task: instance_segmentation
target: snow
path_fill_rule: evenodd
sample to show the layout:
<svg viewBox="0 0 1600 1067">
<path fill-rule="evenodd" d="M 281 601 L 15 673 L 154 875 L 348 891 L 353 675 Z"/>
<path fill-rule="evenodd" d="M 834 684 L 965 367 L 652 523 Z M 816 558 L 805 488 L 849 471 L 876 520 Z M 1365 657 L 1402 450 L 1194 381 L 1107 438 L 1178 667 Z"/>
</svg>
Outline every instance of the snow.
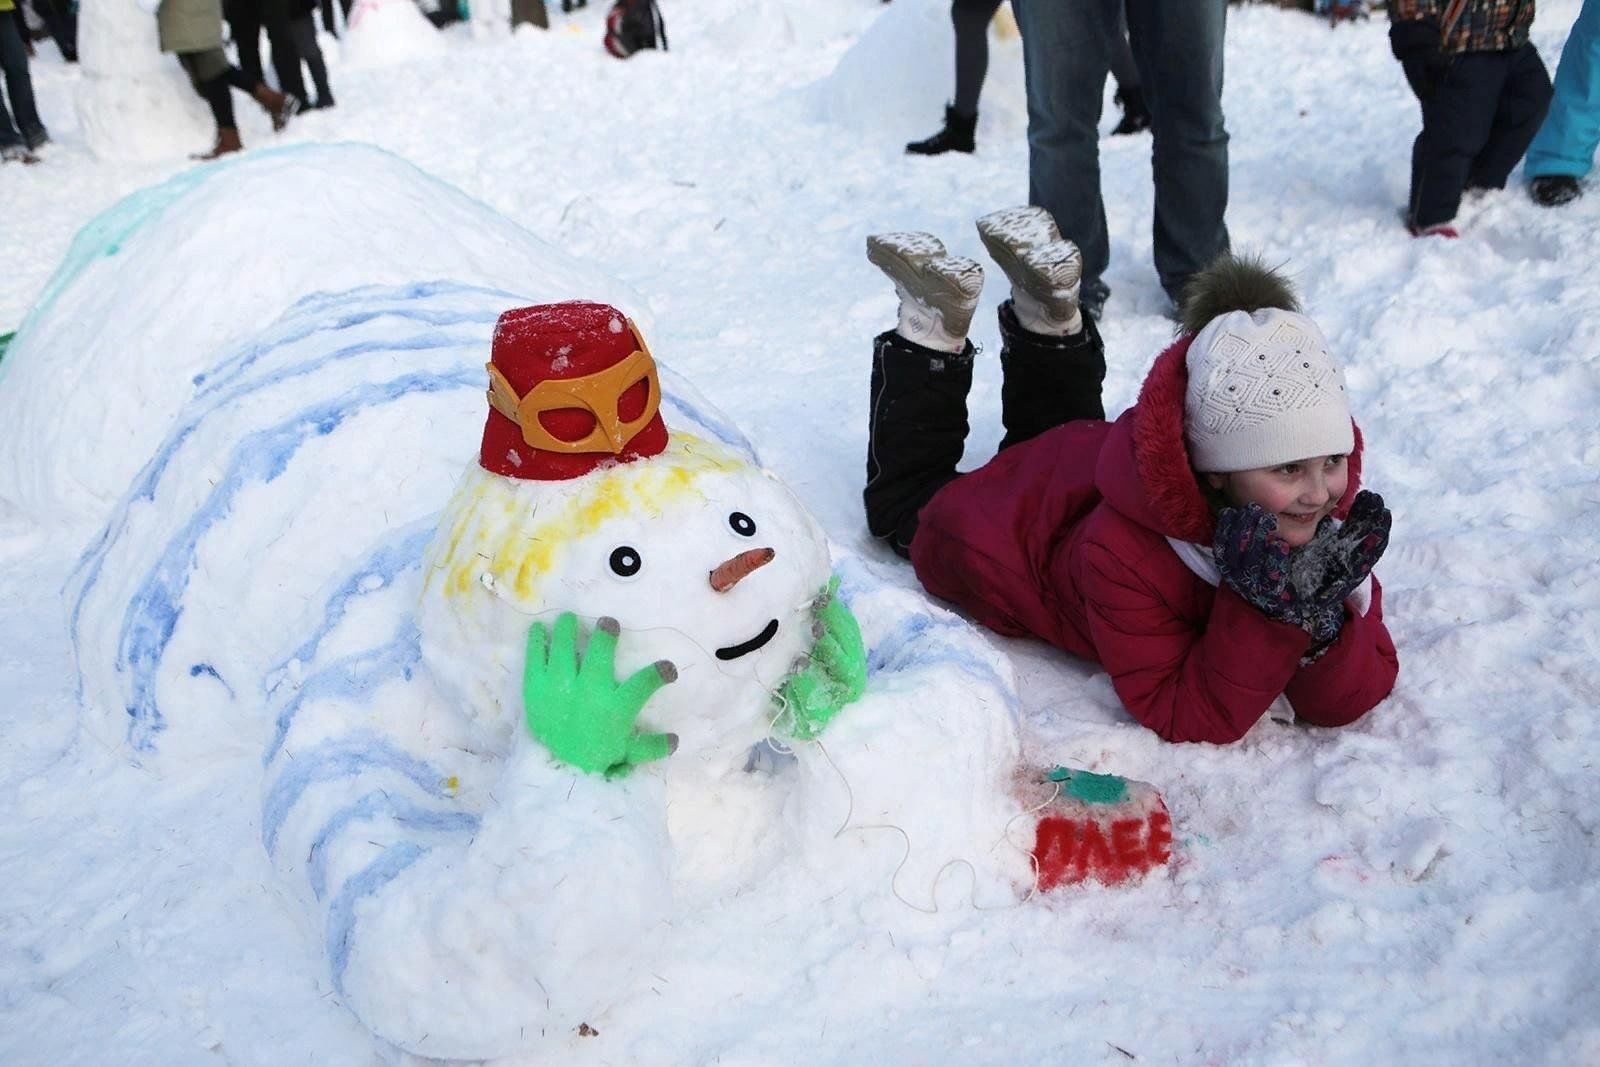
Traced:
<svg viewBox="0 0 1600 1067">
<path fill-rule="evenodd" d="M 163 70 L 130 53 L 74 71 L 41 47 L 34 84 L 56 144 L 41 167 L 0 169 L 8 210 L 0 239 L 0 330 L 24 326 L 0 373 L 0 691 L 7 695 L 0 744 L 0 1058 L 8 1062 L 381 1062 L 392 1057 L 330 992 L 324 947 L 262 842 L 262 708 L 235 679 L 304 687 L 406 610 L 402 563 L 429 532 L 477 437 L 482 395 L 467 387 L 361 408 L 283 470 L 218 509 L 185 580 L 190 617 L 155 699 L 180 711 L 155 756 L 130 758 L 112 673 L 129 586 L 225 486 L 230 449 L 253 431 L 400 374 L 448 374 L 484 336 L 502 294 L 605 298 L 637 318 L 655 353 L 739 427 L 832 540 L 879 669 L 925 692 L 1018 689 L 1024 764 L 1067 763 L 1156 783 L 1173 815 L 1179 864 L 1134 889 L 1075 889 L 999 904 L 941 859 L 937 832 L 832 831 L 924 803 L 927 826 L 974 811 L 942 752 L 972 733 L 928 699 L 887 693 L 839 719 L 836 762 L 799 761 L 794 790 L 831 789 L 802 826 L 769 790 L 702 810 L 712 856 L 746 843 L 739 867 L 689 887 L 650 966 L 587 1021 L 597 1037 L 552 1028 L 525 1062 L 1048 1061 L 1222 1063 L 1437 1061 L 1600 1062 L 1596 862 L 1600 601 L 1598 198 L 1543 211 L 1516 186 L 1467 205 L 1460 242 L 1411 241 L 1395 225 L 1417 116 L 1378 21 L 1338 27 L 1274 8 L 1232 8 L 1228 52 L 1234 241 L 1288 266 L 1346 372 L 1368 447 L 1365 479 L 1395 510 L 1395 538 L 1378 569 L 1403 666 L 1396 693 L 1355 728 L 1330 733 L 1265 723 L 1231 748 L 1168 745 L 1129 721 L 1099 670 L 1033 643 L 979 636 L 923 603 L 905 566 L 868 542 L 859 513 L 868 338 L 894 321 L 894 293 L 861 254 L 868 232 L 923 228 L 984 263 L 971 219 L 1026 197 L 1026 152 L 1016 43 L 995 39 L 976 157 L 910 161 L 899 146 L 934 129 L 948 84 L 948 32 L 937 0 L 707 0 L 665 9 L 674 50 L 615 62 L 598 48 L 601 7 L 493 41 L 453 26 L 436 56 L 353 65 L 325 40 L 339 108 L 304 116 L 276 139 L 259 109 L 237 98 L 248 157 L 201 169 L 181 157 L 210 143 L 177 74 L 174 124 L 136 107 L 122 127 L 150 155 L 112 163 L 81 103 L 96 75 Z M 1111 239 L 1107 409 L 1125 407 L 1171 328 L 1150 263 L 1148 141 L 1102 144 Z M 997 360 L 979 357 L 969 462 L 981 462 L 999 438 Z M 324 364 L 331 339 L 302 331 L 345 310 L 368 355 Z M 1542 4 L 1534 38 L 1552 64 L 1578 4 Z M 566 989 L 599 985 L 633 946 L 599 942 Z M 73 623 L 87 558 L 105 530 L 103 579 Z M 438 332 L 449 344 L 385 369 L 379 355 Z M 402 189 L 420 189 L 401 231 L 373 229 Z M 973 340 L 998 352 L 991 278 Z M 898 646 L 889 621 L 920 616 L 939 625 Z M 592 901 L 573 891 L 565 911 L 605 933 Z M 1004 762 L 1004 733 L 983 738 L 973 763 Z M 588 841 L 621 864 L 659 853 Z M 309 648 L 335 595 L 350 609 Z M 177 176 L 168 198 L 119 199 Z M 352 173 L 319 158 L 364 153 Z"/>
</svg>

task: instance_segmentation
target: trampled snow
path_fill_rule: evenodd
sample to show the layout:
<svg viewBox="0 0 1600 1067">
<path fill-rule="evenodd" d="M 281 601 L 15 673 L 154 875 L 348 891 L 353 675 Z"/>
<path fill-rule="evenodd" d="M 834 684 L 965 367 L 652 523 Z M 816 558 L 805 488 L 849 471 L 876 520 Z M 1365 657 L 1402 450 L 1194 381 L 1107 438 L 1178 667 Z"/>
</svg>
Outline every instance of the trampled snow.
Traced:
<svg viewBox="0 0 1600 1067">
<path fill-rule="evenodd" d="M 934 129 L 947 88 L 949 43 L 939 2 L 708 3 L 665 8 L 674 50 L 618 63 L 599 52 L 597 9 L 495 42 L 453 28 L 439 57 L 346 67 L 326 40 L 339 108 L 303 117 L 279 138 L 239 100 L 249 158 L 199 170 L 172 154 L 141 164 L 95 159 L 67 101 L 93 74 L 61 67 L 46 43 L 33 70 L 42 112 L 58 142 L 42 167 L 2 169 L 0 330 L 26 325 L 0 370 L 0 634 L 5 634 L 0 1057 L 18 1063 L 381 1062 L 388 1054 L 331 992 L 327 954 L 263 844 L 274 709 L 263 688 L 303 691 L 406 611 L 404 574 L 471 452 L 481 420 L 481 382 L 387 397 L 361 391 L 478 364 L 498 300 L 583 296 L 613 301 L 641 319 L 683 398 L 705 394 L 814 513 L 833 545 L 871 646 L 889 652 L 896 619 L 932 619 L 879 683 L 1004 693 L 1019 676 L 1024 764 L 1066 763 L 1148 780 L 1164 791 L 1179 841 L 1179 865 L 1134 889 L 1070 889 L 1003 907 L 939 864 L 901 866 L 898 830 L 857 831 L 836 843 L 757 833 L 769 793 L 702 812 L 712 847 L 751 836 L 742 864 L 697 883 L 651 967 L 585 1023 L 545 1034 L 527 1062 L 1022 1062 L 1600 1061 L 1595 855 L 1600 569 L 1597 561 L 1600 200 L 1545 212 L 1515 187 L 1468 205 L 1460 242 L 1410 241 L 1395 223 L 1416 116 L 1378 21 L 1337 29 L 1275 8 L 1231 10 L 1228 93 L 1234 242 L 1288 266 L 1346 369 L 1368 446 L 1366 479 L 1396 511 L 1396 536 L 1379 570 L 1402 665 L 1397 692 L 1356 727 L 1331 733 L 1267 723 L 1230 748 L 1167 745 L 1127 719 L 1101 672 L 1035 644 L 978 636 L 921 603 L 907 568 L 867 541 L 859 514 L 869 338 L 893 321 L 894 294 L 861 255 L 867 232 L 927 228 L 982 262 L 971 219 L 1027 193 L 1017 46 L 998 37 L 976 157 L 906 160 L 899 145 Z M 939 711 L 902 694 L 860 707 L 853 729 L 887 751 L 866 763 L 821 767 L 801 784 L 852 783 L 811 815 L 813 832 L 922 807 L 927 826 L 962 810 Z M 1112 242 L 1108 409 L 1122 408 L 1171 329 L 1149 261 L 1148 140 L 1103 143 Z M 111 679 L 129 607 L 141 593 L 179 597 L 188 614 L 152 677 L 171 750 L 143 755 L 122 735 L 128 681 Z M 304 411 L 309 438 L 278 478 L 251 484 L 230 462 L 253 433 L 269 469 L 275 443 L 260 433 Z M 998 437 L 998 365 L 980 356 L 969 462 L 985 459 Z M 1534 37 L 1552 64 L 1577 4 L 1543 5 Z M 264 147 L 348 140 L 380 144 L 433 178 L 365 149 L 264 153 Z M 992 279 L 973 339 L 997 353 Z M 400 190 L 413 198 L 414 229 L 382 230 Z M 605 922 L 593 897 L 560 897 L 580 924 Z M 597 983 L 631 946 L 571 978 Z M 916 848 L 941 836 L 891 815 Z M 155 199 L 117 200 L 178 175 Z"/>
</svg>

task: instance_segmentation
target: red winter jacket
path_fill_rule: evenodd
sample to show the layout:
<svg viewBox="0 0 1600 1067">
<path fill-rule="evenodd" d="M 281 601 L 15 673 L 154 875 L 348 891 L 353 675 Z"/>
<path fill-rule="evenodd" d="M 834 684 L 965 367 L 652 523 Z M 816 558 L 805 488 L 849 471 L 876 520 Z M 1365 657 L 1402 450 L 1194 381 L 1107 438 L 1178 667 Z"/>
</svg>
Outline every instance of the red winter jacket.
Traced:
<svg viewBox="0 0 1600 1067">
<path fill-rule="evenodd" d="M 1342 726 L 1357 719 L 1391 692 L 1397 673 L 1396 651 L 1381 617 L 1381 592 L 1375 579 L 1371 604 L 1363 616 L 1347 605 L 1345 624 L 1336 642 L 1312 664 L 1300 666 L 1310 641 L 1302 627 L 1270 619 L 1224 586 L 1214 587 L 1184 564 L 1166 538 L 1211 546 L 1214 518 L 1190 467 L 1182 428 L 1188 336 L 1163 351 L 1144 382 L 1138 402 L 1115 422 L 1071 422 L 1002 452 L 983 467 L 949 483 L 922 509 L 910 559 L 923 585 L 1000 634 L 1037 637 L 1104 665 L 1122 702 L 1135 718 L 1168 740 L 1229 743 L 1243 736 L 1281 693 L 1286 695 L 1299 718 L 1320 726 Z M 1344 514 L 1358 489 L 1362 442 L 1357 430 L 1348 487 L 1336 513 Z"/>
</svg>

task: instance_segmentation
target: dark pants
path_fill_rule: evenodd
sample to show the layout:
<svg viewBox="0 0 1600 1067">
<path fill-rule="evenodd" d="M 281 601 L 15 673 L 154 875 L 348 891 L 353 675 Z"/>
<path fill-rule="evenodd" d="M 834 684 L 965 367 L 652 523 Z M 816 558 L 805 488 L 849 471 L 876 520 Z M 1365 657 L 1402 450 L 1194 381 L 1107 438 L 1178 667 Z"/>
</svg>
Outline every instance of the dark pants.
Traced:
<svg viewBox="0 0 1600 1067">
<path fill-rule="evenodd" d="M 77 26 L 77 15 L 70 10 L 69 0 L 34 0 L 34 8 L 46 26 L 66 62 L 74 63 L 78 61 L 76 44 Z"/>
<path fill-rule="evenodd" d="M 227 0 L 225 11 L 238 52 L 239 67 L 253 85 L 264 80 L 260 54 L 260 34 L 264 27 L 267 34 L 279 90 L 296 97 L 303 104 L 309 103 L 300 71 L 299 55 L 292 37 L 287 0 Z"/>
<path fill-rule="evenodd" d="M 1532 43 L 1508 52 L 1467 53 L 1454 58 L 1449 69 L 1427 97 L 1422 99 L 1423 128 L 1413 145 L 1409 214 L 1411 224 L 1419 229 L 1448 222 L 1455 217 L 1465 188 L 1502 188 L 1537 132 L 1550 103 L 1551 85 L 1546 69 Z"/>
<path fill-rule="evenodd" d="M 23 37 L 23 28 L 19 11 L 0 12 L 0 69 L 4 72 L 5 93 L 0 99 L 0 147 L 11 147 L 25 143 L 32 144 L 43 140 L 45 129 L 37 111 L 31 80 L 27 50 Z M 15 116 L 15 126 L 5 104 L 7 96 Z"/>
<path fill-rule="evenodd" d="M 320 0 L 320 6 L 324 28 L 329 33 L 338 37 L 338 23 L 334 11 L 334 0 Z M 352 0 L 339 0 L 340 8 L 345 19 L 347 21 L 352 4 Z"/>
<path fill-rule="evenodd" d="M 988 28 L 1002 0 L 953 0 L 951 10 L 955 39 L 955 82 L 953 106 L 962 115 L 976 114 L 988 63 Z M 1117 7 L 1119 20 L 1108 59 L 1111 73 L 1117 84 L 1119 93 L 1140 88 L 1140 81 L 1132 54 L 1121 4 Z"/>
<path fill-rule="evenodd" d="M 200 52 L 179 54 L 178 58 L 198 95 L 207 102 L 218 129 L 237 129 L 235 114 L 232 106 L 230 88 L 237 88 L 249 94 L 257 82 L 253 82 L 240 69 L 229 64 L 225 53 L 220 48 Z"/>
<path fill-rule="evenodd" d="M 864 499 L 869 531 L 905 557 L 917 528 L 919 510 L 944 486 L 955 479 L 969 426 L 966 402 L 972 379 L 974 348 L 969 342 L 958 356 L 929 349 L 888 330 L 874 339 L 870 394 L 867 476 Z M 1000 309 L 1002 383 L 1002 421 L 1007 431 L 1000 448 L 1010 447 L 1071 420 L 1104 418 L 1101 393 L 1105 370 L 1104 347 L 1092 317 L 1084 316 L 1085 331 L 1066 338 L 1035 334 L 1020 327 L 1008 300 Z"/>
<path fill-rule="evenodd" d="M 326 66 L 318 42 L 312 13 L 308 12 L 291 20 L 291 32 L 298 55 L 310 72 L 317 95 L 317 104 L 321 106 L 331 103 L 333 99 L 327 76 Z"/>
<path fill-rule="evenodd" d="M 976 114 L 988 64 L 988 26 L 1002 0 L 953 0 L 950 10 L 955 40 L 955 82 L 953 107 L 960 115 Z"/>
<path fill-rule="evenodd" d="M 1013 0 L 1023 40 L 1029 124 L 1030 202 L 1050 210 L 1063 234 L 1078 245 L 1084 258 L 1085 303 L 1102 303 L 1107 290 L 1101 278 L 1109 262 L 1109 245 L 1100 181 L 1098 129 L 1105 83 L 1124 7 L 1134 61 L 1152 121 L 1154 198 L 1154 261 L 1163 288 L 1177 301 L 1189 279 L 1230 247 L 1224 219 L 1228 195 L 1228 140 L 1221 107 L 1226 0 Z"/>
</svg>

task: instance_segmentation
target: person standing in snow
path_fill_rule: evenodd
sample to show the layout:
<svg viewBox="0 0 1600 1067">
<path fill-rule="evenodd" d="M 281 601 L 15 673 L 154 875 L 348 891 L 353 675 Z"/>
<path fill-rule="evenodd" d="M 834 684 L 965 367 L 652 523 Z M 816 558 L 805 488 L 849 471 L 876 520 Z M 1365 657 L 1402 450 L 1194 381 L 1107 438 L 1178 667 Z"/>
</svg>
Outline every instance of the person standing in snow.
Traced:
<svg viewBox="0 0 1600 1067">
<path fill-rule="evenodd" d="M 1151 120 L 1154 189 L 1154 260 L 1162 287 L 1177 306 L 1189 279 L 1230 247 L 1224 219 L 1228 196 L 1228 139 L 1221 105 L 1226 0 L 1084 0 L 1070 3 L 1047 0 L 1013 0 L 1023 43 L 1028 116 L 1030 203 L 1045 208 L 1083 253 L 1082 304 L 1090 316 L 1098 316 L 1110 292 L 1102 277 L 1109 263 L 1109 240 L 1101 190 L 1097 125 L 1116 32 L 1124 17 Z"/>
<path fill-rule="evenodd" d="M 1503 188 L 1543 120 L 1552 93 L 1548 73 L 1528 35 L 1535 11 L 1535 0 L 1389 0 L 1391 48 L 1422 108 L 1423 126 L 1413 145 L 1410 190 L 1406 222 L 1413 236 L 1457 237 L 1453 223 L 1465 190 Z"/>
<path fill-rule="evenodd" d="M 899 326 L 874 340 L 865 505 L 870 531 L 912 562 L 923 585 L 1000 634 L 1038 637 L 1103 665 L 1128 712 L 1167 740 L 1225 743 L 1240 739 L 1270 708 L 1321 726 L 1348 725 L 1376 705 L 1395 684 L 1397 660 L 1371 570 L 1387 544 L 1391 516 L 1376 493 L 1358 492 L 1362 442 L 1349 414 L 1342 376 L 1316 324 L 1301 312 L 1287 280 L 1256 263 L 1225 256 L 1194 279 L 1180 337 L 1155 359 L 1136 404 L 1113 423 L 1103 421 L 1104 348 L 1093 319 L 1080 308 L 1081 256 L 1041 208 L 996 211 L 978 221 L 979 236 L 1011 281 L 1011 299 L 1000 308 L 1003 438 L 999 454 L 979 469 L 959 476 L 974 355 L 966 334 L 982 283 L 982 269 L 926 234 L 881 234 L 868 238 L 868 257 L 889 275 L 901 297 Z"/>
<path fill-rule="evenodd" d="M 952 0 L 951 11 L 955 40 L 955 79 L 954 100 L 946 107 L 944 128 L 928 138 L 905 145 L 907 154 L 934 155 L 952 151 L 974 152 L 978 103 L 988 66 L 988 28 L 1002 0 Z M 1148 128 L 1150 122 L 1128 40 L 1125 17 L 1119 26 L 1110 57 L 1112 74 L 1118 85 L 1116 100 L 1123 109 L 1122 119 L 1112 131 L 1113 135 L 1130 134 Z"/>
<path fill-rule="evenodd" d="M 1541 206 L 1560 206 L 1582 195 L 1581 179 L 1589 173 L 1600 138 L 1600 0 L 1585 0 L 1564 47 L 1555 78 L 1553 102 L 1528 151 L 1524 170 L 1530 178 L 1530 196 Z"/>
<path fill-rule="evenodd" d="M 239 65 L 251 83 L 265 82 L 260 55 L 260 37 L 262 30 L 266 31 L 273 65 L 280 90 L 295 99 L 298 110 L 306 110 L 310 103 L 300 71 L 300 59 L 291 27 L 290 0 L 225 0 L 225 15 L 238 51 Z"/>
<path fill-rule="evenodd" d="M 32 87 L 28 56 L 21 16 L 15 5 L 15 0 L 0 0 L 0 68 L 4 71 L 5 93 L 10 99 L 11 111 L 15 111 L 15 126 L 4 102 L 4 96 L 0 96 L 0 162 L 38 163 L 34 150 L 49 142 L 49 136 L 38 114 Z"/>
<path fill-rule="evenodd" d="M 318 42 L 314 17 L 317 10 L 317 0 L 294 0 L 294 8 L 290 23 L 290 33 L 296 49 L 297 62 L 303 62 L 311 74 L 317 97 L 308 105 L 310 109 L 324 109 L 333 107 L 335 103 L 328 79 L 325 62 Z"/>
<path fill-rule="evenodd" d="M 176 54 L 198 95 L 207 102 L 218 128 L 214 145 L 210 151 L 194 158 L 208 160 L 241 150 L 242 146 L 232 106 L 230 87 L 249 93 L 271 116 L 275 130 L 281 130 L 298 109 L 294 98 L 271 89 L 260 79 L 253 80 L 238 68 L 231 65 L 222 46 L 222 14 L 220 0 L 160 0 L 156 11 L 161 51 Z"/>
</svg>

